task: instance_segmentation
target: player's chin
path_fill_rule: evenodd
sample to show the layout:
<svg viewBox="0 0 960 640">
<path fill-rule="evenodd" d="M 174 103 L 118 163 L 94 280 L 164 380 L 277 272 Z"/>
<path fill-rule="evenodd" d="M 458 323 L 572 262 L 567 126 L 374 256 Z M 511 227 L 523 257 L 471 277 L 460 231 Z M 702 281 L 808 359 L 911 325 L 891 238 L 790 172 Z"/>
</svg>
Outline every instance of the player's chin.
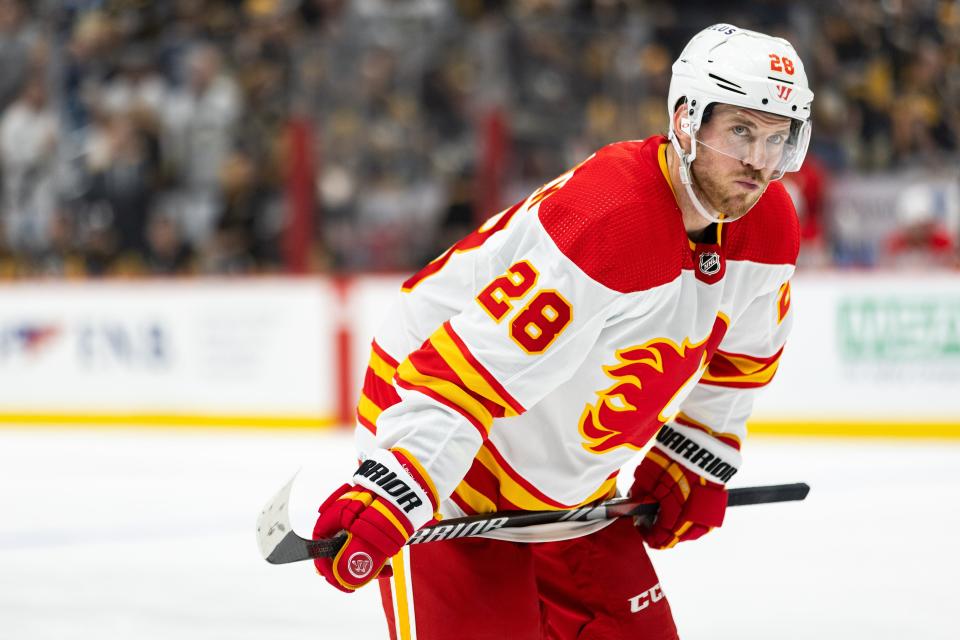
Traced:
<svg viewBox="0 0 960 640">
<path fill-rule="evenodd" d="M 729 198 L 725 203 L 725 207 L 721 210 L 725 213 L 724 220 L 730 222 L 737 220 L 745 216 L 756 203 L 759 198 L 746 198 L 738 197 L 736 198 Z"/>
</svg>

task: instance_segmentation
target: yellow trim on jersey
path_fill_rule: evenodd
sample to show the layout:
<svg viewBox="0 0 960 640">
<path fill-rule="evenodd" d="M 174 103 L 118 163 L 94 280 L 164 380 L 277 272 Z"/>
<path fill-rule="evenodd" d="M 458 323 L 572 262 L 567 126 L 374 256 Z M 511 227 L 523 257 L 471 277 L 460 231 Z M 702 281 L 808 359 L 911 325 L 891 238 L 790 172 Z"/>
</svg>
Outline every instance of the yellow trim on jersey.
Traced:
<svg viewBox="0 0 960 640">
<path fill-rule="evenodd" d="M 500 492 L 505 498 L 522 509 L 529 510 L 557 510 L 561 508 L 544 502 L 534 496 L 521 485 L 514 480 L 499 464 L 490 452 L 482 446 L 475 457 L 498 479 Z"/>
<path fill-rule="evenodd" d="M 446 363 L 461 379 L 467 387 L 476 393 L 504 408 L 505 416 L 509 417 L 519 415 L 510 405 L 469 362 L 443 327 L 430 336 L 429 341 Z"/>
<path fill-rule="evenodd" d="M 375 425 L 378 418 L 382 411 L 365 393 L 361 392 L 361 395 L 358 404 L 357 410 L 360 415 L 371 423 Z"/>
<path fill-rule="evenodd" d="M 559 510 L 565 508 L 549 504 L 541 500 L 532 494 L 524 487 L 510 476 L 499 464 L 492 454 L 486 448 L 481 447 L 476 456 L 477 460 L 498 479 L 500 492 L 508 501 L 525 510 Z M 590 503 L 609 494 L 616 484 L 616 478 L 609 478 L 592 494 L 577 506 Z"/>
<path fill-rule="evenodd" d="M 421 373 L 407 358 L 398 369 L 398 375 L 400 379 L 410 384 L 427 388 L 447 400 L 452 404 L 469 414 L 481 424 L 485 431 L 489 431 L 494 418 L 485 406 L 461 387 L 449 381 Z"/>
<path fill-rule="evenodd" d="M 529 199 L 516 209 L 501 229 L 484 239 L 478 244 L 464 248 L 458 248 L 456 243 L 432 260 L 412 277 L 416 279 L 412 286 L 401 285 L 401 292 L 406 293 L 411 292 L 423 282 L 440 273 L 447 264 L 442 265 L 435 271 L 423 274 L 431 265 L 443 261 L 449 262 L 454 256 L 479 249 L 493 235 L 508 228 L 515 218 L 520 214 L 530 210 Z M 510 212 L 512 206 L 490 217 L 470 235 L 485 233 L 498 224 L 503 216 Z"/>
<path fill-rule="evenodd" d="M 396 621 L 399 640 L 412 640 L 410 607 L 412 598 L 408 599 L 407 587 L 410 582 L 407 578 L 407 569 L 403 548 L 399 553 L 393 557 L 392 562 L 394 586 L 394 593 L 396 601 L 397 614 Z"/>
<path fill-rule="evenodd" d="M 670 176 L 666 153 L 669 145 L 668 143 L 662 143 L 658 151 L 658 162 L 662 173 L 675 198 L 679 205 L 679 201 Z"/>
<path fill-rule="evenodd" d="M 394 375 L 397 370 L 379 356 L 375 349 L 371 349 L 369 364 L 370 367 L 379 378 L 388 384 L 392 386 Z"/>
<path fill-rule="evenodd" d="M 701 380 L 708 383 L 749 383 L 762 386 L 767 384 L 772 380 L 778 369 L 779 365 L 779 360 L 766 365 L 768 368 L 752 373 L 744 373 L 740 375 L 722 376 L 717 376 L 710 373 L 709 366 L 705 371 Z"/>
<path fill-rule="evenodd" d="M 738 356 L 729 354 L 719 351 L 719 355 L 732 364 L 744 375 L 751 375 L 761 371 L 766 368 L 771 366 L 778 362 L 779 358 L 771 362 L 770 361 L 762 362 L 748 356 Z"/>
<path fill-rule="evenodd" d="M 578 506 L 584 505 L 599 499 L 607 499 L 611 498 L 615 495 L 617 482 L 616 477 L 608 478 L 596 491 L 583 501 Z"/>
<path fill-rule="evenodd" d="M 380 500 L 376 500 L 369 506 L 384 516 L 387 520 L 393 524 L 404 539 L 408 538 L 411 534 L 410 533 L 384 503 Z"/>
<path fill-rule="evenodd" d="M 742 440 L 737 434 L 724 432 L 715 430 L 703 423 L 693 419 L 682 411 L 677 414 L 677 419 L 689 422 L 705 432 L 712 437 L 719 439 L 722 438 L 732 439 L 737 443 L 738 447 L 742 446 Z"/>
<path fill-rule="evenodd" d="M 493 513 L 498 510 L 496 505 L 486 496 L 475 489 L 464 480 L 459 483 L 454 492 L 457 495 L 473 509 L 477 513 Z"/>
</svg>

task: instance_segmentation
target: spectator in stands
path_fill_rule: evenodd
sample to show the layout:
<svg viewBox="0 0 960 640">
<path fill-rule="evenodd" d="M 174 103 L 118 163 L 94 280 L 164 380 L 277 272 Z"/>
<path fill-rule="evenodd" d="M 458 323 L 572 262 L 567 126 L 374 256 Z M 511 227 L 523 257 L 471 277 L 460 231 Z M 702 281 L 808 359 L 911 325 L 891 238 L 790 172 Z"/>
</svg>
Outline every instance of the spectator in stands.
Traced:
<svg viewBox="0 0 960 640">
<path fill-rule="evenodd" d="M 897 100 L 891 108 L 891 131 L 894 159 L 901 161 L 921 161 L 931 167 L 943 153 L 957 150 L 956 123 L 951 122 L 950 113 L 957 108 L 942 99 L 944 90 L 949 85 L 945 76 L 945 64 L 942 46 L 928 38 L 924 38 L 917 44 L 915 52 L 904 70 L 899 84 Z"/>
<path fill-rule="evenodd" d="M 56 157 L 55 153 L 59 126 L 57 116 L 49 104 L 43 74 L 35 74 L 24 85 L 18 98 L 6 111 L 0 119 L 0 166 L 2 170 L 3 200 L 3 229 L 8 246 L 15 252 L 30 256 L 46 249 L 50 243 L 50 225 L 55 205 L 54 169 Z"/>
<path fill-rule="evenodd" d="M 185 215 L 183 231 L 193 246 L 201 245 L 212 232 L 220 198 L 220 170 L 229 153 L 243 107 L 235 79 L 224 69 L 220 51 L 211 43 L 196 45 L 187 56 L 187 83 L 170 94 L 163 108 L 163 147 L 167 162 L 171 165 L 173 177 L 183 193 Z"/>
<path fill-rule="evenodd" d="M 43 41 L 37 27 L 28 20 L 22 0 L 0 0 L 0 59 L 3 63 L 0 67 L 0 112 L 6 109 L 17 97 L 35 65 L 37 56 L 42 53 Z"/>
<path fill-rule="evenodd" d="M 88 201 L 95 206 L 100 204 L 109 217 L 118 253 L 126 262 L 137 263 L 146 249 L 146 230 L 147 216 L 157 192 L 160 168 L 156 142 L 131 114 L 108 116 L 105 134 L 103 153 L 91 155 Z"/>
<path fill-rule="evenodd" d="M 222 197 L 213 235 L 205 252 L 203 268 L 206 272 L 221 273 L 248 273 L 275 267 L 280 263 L 280 256 L 275 252 L 276 246 L 277 225 L 271 225 L 270 214 L 274 211 L 272 195 L 263 180 L 251 155 L 241 149 L 235 149 L 221 166 L 220 185 Z"/>
<path fill-rule="evenodd" d="M 169 276 L 191 274 L 194 270 L 194 252 L 181 236 L 175 217 L 158 209 L 151 215 L 147 229 L 147 246 L 144 258 L 144 268 L 147 274 Z"/>
<path fill-rule="evenodd" d="M 102 87 L 99 97 L 99 108 L 110 114 L 119 114 L 136 113 L 140 118 L 158 121 L 167 98 L 168 84 L 152 63 L 150 53 L 142 44 L 126 49 L 119 62 L 119 69 Z"/>
<path fill-rule="evenodd" d="M 110 52 L 119 45 L 116 40 L 116 31 L 110 17 L 99 11 L 93 10 L 78 15 L 69 28 L 68 40 L 59 61 L 62 66 L 59 91 L 65 127 L 72 134 L 82 133 L 95 116 L 94 112 L 101 85 L 108 73 Z M 76 151 L 71 148 L 68 153 Z"/>
<path fill-rule="evenodd" d="M 901 269 L 939 267 L 959 267 L 956 241 L 945 226 L 943 218 L 945 202 L 944 194 L 930 185 L 917 185 L 903 191 L 897 201 L 898 226 L 886 241 L 885 265 Z"/>
<path fill-rule="evenodd" d="M 687 12 L 701 20 L 730 20 L 729 8 L 698 0 L 679 6 L 667 0 L 562 0 L 405 2 L 183 0 L 153 3 L 131 0 L 52 2 L 0 1 L 0 144 L 3 192 L 0 197 L 6 271 L 57 273 L 50 252 L 90 251 L 87 262 L 95 273 L 117 271 L 116 252 L 150 252 L 144 233 L 155 195 L 177 199 L 175 226 L 207 268 L 243 271 L 277 266 L 277 233 L 283 225 L 283 132 L 292 112 L 312 117 L 322 158 L 317 178 L 323 221 L 318 227 L 337 268 L 403 270 L 420 261 L 444 223 L 442 192 L 500 193 L 504 205 L 566 169 L 591 148 L 665 129 L 662 101 L 671 62 L 689 36 Z M 817 97 L 811 153 L 829 174 L 892 170 L 921 163 L 929 167 L 953 167 L 960 145 L 960 4 L 953 2 L 854 2 L 808 4 L 769 0 L 736 7 L 744 25 L 787 34 L 804 50 Z M 823 205 L 823 220 L 815 214 L 817 197 L 807 197 L 802 258 L 808 266 L 820 247 L 832 249 L 832 264 L 868 266 L 886 254 L 882 230 L 866 224 L 877 236 L 849 243 L 869 206 Z M 225 202 L 220 169 L 238 146 L 250 158 L 269 202 L 252 236 L 243 231 L 247 198 Z M 45 50 L 56 82 L 55 103 L 31 112 L 23 83 L 45 75 Z M 500 172 L 483 165 L 484 123 L 495 110 L 504 123 Z M 57 144 L 38 149 L 12 140 L 53 120 Z M 115 117 L 132 124 L 128 138 L 145 150 L 117 156 Z M 482 186 L 490 176 L 519 176 L 521 183 Z M 823 238 L 822 230 L 854 229 L 846 241 Z M 63 222 L 53 221 L 56 196 L 62 195 Z M 77 242 L 71 249 L 60 241 L 65 227 Z M 474 185 L 462 184 L 464 167 L 472 167 Z M 478 219 L 496 212 L 485 205 L 473 209 Z M 809 196 L 810 179 L 795 188 Z"/>
<path fill-rule="evenodd" d="M 49 277 L 57 277 L 72 278 L 81 276 L 85 274 L 84 256 L 82 250 L 82 245 L 76 234 L 76 227 L 72 218 L 66 211 L 59 209 L 52 216 L 49 228 L 49 245 L 33 261 L 31 265 L 31 274 Z"/>
</svg>

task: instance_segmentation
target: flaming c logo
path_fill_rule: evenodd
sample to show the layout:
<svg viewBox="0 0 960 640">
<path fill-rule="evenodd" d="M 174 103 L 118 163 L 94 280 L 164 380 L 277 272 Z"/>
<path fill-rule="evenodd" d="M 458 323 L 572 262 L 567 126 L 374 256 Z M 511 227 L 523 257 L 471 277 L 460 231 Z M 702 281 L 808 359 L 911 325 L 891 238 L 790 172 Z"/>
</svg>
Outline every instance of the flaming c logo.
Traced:
<svg viewBox="0 0 960 640">
<path fill-rule="evenodd" d="M 614 384 L 605 390 L 597 392 L 598 402 L 586 405 L 580 419 L 579 426 L 584 448 L 593 453 L 601 454 L 616 448 L 625 446 L 636 450 L 642 448 L 657 429 L 680 409 L 672 406 L 677 395 L 689 384 L 695 383 L 727 330 L 728 322 L 725 316 L 719 315 L 709 336 L 698 344 L 691 344 L 686 338 L 681 345 L 664 338 L 651 340 L 640 346 L 630 347 L 616 351 L 617 364 L 603 367 L 605 374 L 614 380 Z"/>
</svg>

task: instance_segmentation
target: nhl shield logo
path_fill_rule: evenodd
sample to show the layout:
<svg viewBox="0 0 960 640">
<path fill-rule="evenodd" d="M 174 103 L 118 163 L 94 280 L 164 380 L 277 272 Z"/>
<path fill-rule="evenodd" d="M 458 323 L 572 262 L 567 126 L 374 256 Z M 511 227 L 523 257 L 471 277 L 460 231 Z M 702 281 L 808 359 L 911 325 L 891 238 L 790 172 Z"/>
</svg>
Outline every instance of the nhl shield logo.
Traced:
<svg viewBox="0 0 960 640">
<path fill-rule="evenodd" d="M 699 269 L 701 273 L 707 276 L 712 276 L 718 273 L 721 268 L 721 262 L 719 254 L 715 252 L 706 252 L 699 255 Z"/>
</svg>

